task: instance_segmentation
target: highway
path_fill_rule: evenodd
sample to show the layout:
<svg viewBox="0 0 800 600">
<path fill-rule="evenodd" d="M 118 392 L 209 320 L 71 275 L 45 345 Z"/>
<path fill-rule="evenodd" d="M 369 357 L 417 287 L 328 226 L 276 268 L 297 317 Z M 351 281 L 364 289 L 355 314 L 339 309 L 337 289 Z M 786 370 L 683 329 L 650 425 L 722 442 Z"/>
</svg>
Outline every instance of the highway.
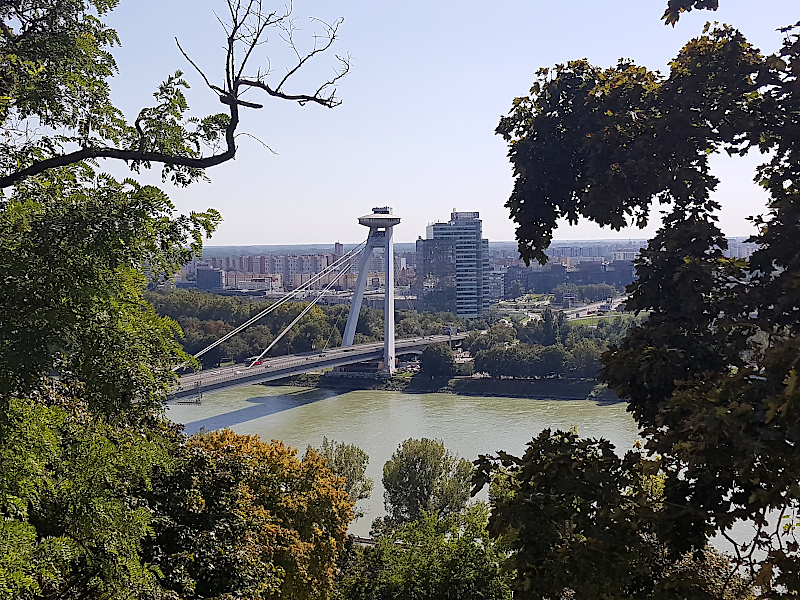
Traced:
<svg viewBox="0 0 800 600">
<path fill-rule="evenodd" d="M 181 377 L 179 384 L 170 395 L 170 399 L 177 399 L 208 391 L 269 381 L 283 378 L 291 375 L 309 372 L 327 368 L 383 358 L 383 341 L 371 343 L 342 347 L 265 359 L 261 365 L 250 367 L 245 364 L 209 369 Z M 439 335 L 401 339 L 395 341 L 396 354 L 420 353 L 427 345 L 464 339 L 467 333 L 458 333 L 450 335 Z"/>
</svg>

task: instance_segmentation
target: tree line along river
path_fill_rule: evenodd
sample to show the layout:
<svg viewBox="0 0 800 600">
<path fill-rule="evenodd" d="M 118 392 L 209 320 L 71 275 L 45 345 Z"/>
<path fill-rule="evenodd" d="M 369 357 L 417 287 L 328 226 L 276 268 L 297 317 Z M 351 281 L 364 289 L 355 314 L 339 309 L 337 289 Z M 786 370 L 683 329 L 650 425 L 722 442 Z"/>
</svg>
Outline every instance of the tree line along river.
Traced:
<svg viewBox="0 0 800 600">
<path fill-rule="evenodd" d="M 358 504 L 367 514 L 351 526 L 351 534 L 367 535 L 372 519 L 383 514 L 382 467 L 403 440 L 412 437 L 442 439 L 449 450 L 472 461 L 479 455 L 505 450 L 518 455 L 524 451 L 525 444 L 543 429 L 567 429 L 575 425 L 582 437 L 606 437 L 622 453 L 631 448 L 638 436 L 634 421 L 626 411 L 626 404 L 589 400 L 547 400 L 522 398 L 466 396 L 436 393 L 414 393 L 368 390 L 349 391 L 253 385 L 210 393 L 203 398 L 202 404 L 170 404 L 169 416 L 174 422 L 184 423 L 189 435 L 203 428 L 210 430 L 228 427 L 240 434 L 256 434 L 266 441 L 277 439 L 304 452 L 308 445 L 319 447 L 324 438 L 358 445 L 370 455 L 367 475 L 373 478 L 375 486 L 370 499 Z"/>
</svg>

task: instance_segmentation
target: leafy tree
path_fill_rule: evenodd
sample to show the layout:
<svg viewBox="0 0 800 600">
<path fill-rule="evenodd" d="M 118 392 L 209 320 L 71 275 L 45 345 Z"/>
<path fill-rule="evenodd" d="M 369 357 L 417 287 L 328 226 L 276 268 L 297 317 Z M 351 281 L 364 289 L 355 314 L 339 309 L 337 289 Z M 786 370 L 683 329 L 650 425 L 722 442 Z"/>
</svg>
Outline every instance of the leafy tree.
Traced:
<svg viewBox="0 0 800 600">
<path fill-rule="evenodd" d="M 527 291 L 521 282 L 517 280 L 512 280 L 505 290 L 505 299 L 514 299 L 522 297 Z"/>
<path fill-rule="evenodd" d="M 64 386 L 53 385 L 48 396 L 39 392 L 31 398 L 9 398 L 0 420 L 0 574 L 0 596 L 7 598 L 102 598 L 121 599 L 158 592 L 157 573 L 140 555 L 140 542 L 150 532 L 151 512 L 136 491 L 149 485 L 153 464 L 169 464 L 169 445 L 156 428 L 122 426 L 92 417 L 85 401 L 66 395 Z"/>
<path fill-rule="evenodd" d="M 358 501 L 368 499 L 374 487 L 373 479 L 366 477 L 366 469 L 369 461 L 369 457 L 366 452 L 357 446 L 323 438 L 322 446 L 316 452 L 326 461 L 326 465 L 334 475 L 345 478 L 344 488 L 354 506 Z M 364 516 L 363 511 L 354 508 L 354 520 Z"/>
<path fill-rule="evenodd" d="M 557 343 L 566 341 L 571 326 L 566 320 L 562 311 L 557 312 L 547 309 L 543 313 L 541 319 L 531 319 L 524 325 L 517 326 L 517 336 L 522 342 L 544 346 L 549 346 Z"/>
<path fill-rule="evenodd" d="M 600 366 L 601 350 L 590 340 L 586 339 L 582 339 L 574 345 L 568 353 L 566 360 L 569 371 L 577 377 L 582 378 L 592 379 L 596 378 Z"/>
<path fill-rule="evenodd" d="M 775 597 L 800 591 L 800 555 L 790 527 L 767 530 L 770 514 L 780 514 L 795 519 L 800 507 L 795 483 L 800 480 L 795 413 L 799 289 L 796 225 L 800 211 L 800 133 L 797 127 L 800 42 L 795 26 L 786 27 L 783 45 L 766 57 L 732 27 L 714 25 L 684 47 L 663 76 L 625 60 L 605 70 L 577 60 L 539 73 L 529 96 L 515 100 L 511 113 L 502 119 L 497 131 L 508 140 L 516 180 L 507 205 L 516 224 L 521 256 L 543 262 L 558 217 L 574 222 L 582 217 L 616 229 L 631 223 L 644 226 L 655 203 L 670 206 L 662 227 L 637 262 L 638 280 L 628 287 L 628 310 L 647 311 L 650 317 L 604 355 L 601 379 L 627 400 L 645 435 L 647 451 L 663 457 L 665 507 L 657 515 L 662 540 L 676 553 L 703 548 L 712 534 L 725 535 L 737 521 L 753 521 L 756 534 L 737 555 L 737 562 L 752 569 L 765 592 Z M 769 154 L 754 176 L 770 197 L 767 214 L 754 220 L 760 231 L 750 240 L 758 245 L 749 262 L 724 258 L 727 243 L 713 213 L 720 207 L 710 197 L 718 182 L 709 169 L 710 155 L 721 151 L 741 155 L 752 149 Z M 716 2 L 671 0 L 664 19 L 674 24 L 683 9 L 716 7 Z"/>
<path fill-rule="evenodd" d="M 343 549 L 347 528 L 351 520 L 353 503 L 339 478 L 325 466 L 326 461 L 311 448 L 300 461 L 296 451 L 279 442 L 263 443 L 255 436 L 243 436 L 224 429 L 218 432 L 197 434 L 180 448 L 179 463 L 173 471 L 160 474 L 148 499 L 155 511 L 154 534 L 145 544 L 145 556 L 164 573 L 163 587 L 183 598 L 326 598 L 332 586 L 338 558 Z"/>
<path fill-rule="evenodd" d="M 469 486 L 473 470 L 471 462 L 450 453 L 439 440 L 409 438 L 403 442 L 384 465 L 382 482 L 384 487 L 384 501 L 388 516 L 384 523 L 373 523 L 373 528 L 392 527 L 421 519 L 424 512 L 434 513 L 442 517 L 461 512 L 469 500 Z"/>
<path fill-rule="evenodd" d="M 693 555 L 677 554 L 661 541 L 657 517 L 664 508 L 663 491 L 664 474 L 657 460 L 648 460 L 637 452 L 629 452 L 621 459 L 607 440 L 579 439 L 577 433 L 545 430 L 530 442 L 522 457 L 500 452 L 496 457 L 481 456 L 477 462 L 476 480 L 479 487 L 494 479 L 489 530 L 509 540 L 511 551 L 507 567 L 517 573 L 514 582 L 515 598 L 561 598 L 565 597 L 622 599 L 629 598 L 700 598 L 709 597 L 744 600 L 754 598 L 752 582 L 738 574 L 727 558 L 707 548 Z"/>
<path fill-rule="evenodd" d="M 420 368 L 423 373 L 433 376 L 453 376 L 457 371 L 457 367 L 452 349 L 447 343 L 440 343 L 427 346 L 420 355 Z"/>
<path fill-rule="evenodd" d="M 470 332 L 467 338 L 463 341 L 462 346 L 474 356 L 479 352 L 493 347 L 499 345 L 512 342 L 515 338 L 516 334 L 514 328 L 502 323 L 496 323 L 484 332 L 475 330 Z"/>
<path fill-rule="evenodd" d="M 509 585 L 509 575 L 502 570 L 506 547 L 504 541 L 490 538 L 487 531 L 488 509 L 485 504 L 479 503 L 466 509 L 463 513 L 442 518 L 432 513 L 425 513 L 419 521 L 413 521 L 394 530 L 391 535 L 378 538 L 374 547 L 358 551 L 355 561 L 344 570 L 336 584 L 336 596 L 348 600 L 387 600 L 397 598 L 418 598 L 444 600 L 508 600 L 512 597 Z"/>
<path fill-rule="evenodd" d="M 327 85 L 311 96 L 286 93 L 286 78 L 272 84 L 262 77 L 251 79 L 239 57 L 248 57 L 270 27 L 291 26 L 288 15 L 261 13 L 261 3 L 229 3 L 233 28 L 227 32 L 227 76 L 221 86 L 211 86 L 227 113 L 186 120 L 185 84 L 179 72 L 167 78 L 154 94 L 155 106 L 143 109 L 131 125 L 110 101 L 108 80 L 117 70 L 109 48 L 118 42 L 116 33 L 101 22 L 101 17 L 117 5 L 117 0 L 10 0 L 0 2 L 0 183 L 0 367 L 0 571 L 0 595 L 23 598 L 121 598 L 162 596 L 158 570 L 142 558 L 142 542 L 154 526 L 152 509 L 142 496 L 149 491 L 154 469 L 167 470 L 172 463 L 172 435 L 162 418 L 161 400 L 174 379 L 172 367 L 188 359 L 175 340 L 180 331 L 173 320 L 159 317 L 141 295 L 148 281 L 162 281 L 201 249 L 203 236 L 211 233 L 221 218 L 215 210 L 175 217 L 173 205 L 162 191 L 127 179 L 120 181 L 98 171 L 94 158 L 124 159 L 135 172 L 154 163 L 163 164 L 163 176 L 182 186 L 205 176 L 202 169 L 233 158 L 240 106 L 257 106 L 240 98 L 246 88 L 257 88 L 274 97 L 329 106 L 338 104 Z M 317 581 L 324 592 L 331 576 L 326 557 L 334 553 L 335 545 L 324 541 L 312 553 L 303 534 L 291 542 L 319 564 L 304 565 L 303 581 Z M 327 27 L 327 42 L 334 42 L 338 26 Z M 304 521 L 297 524 L 306 530 L 325 527 Z M 302 65 L 311 57 L 297 54 Z"/>
</svg>

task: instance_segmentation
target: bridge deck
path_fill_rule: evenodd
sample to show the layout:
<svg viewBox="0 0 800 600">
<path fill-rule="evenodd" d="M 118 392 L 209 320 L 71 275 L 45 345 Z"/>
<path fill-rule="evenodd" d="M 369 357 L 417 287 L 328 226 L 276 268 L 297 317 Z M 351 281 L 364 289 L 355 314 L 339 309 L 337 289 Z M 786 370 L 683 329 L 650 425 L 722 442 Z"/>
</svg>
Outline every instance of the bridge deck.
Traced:
<svg viewBox="0 0 800 600">
<path fill-rule="evenodd" d="M 377 342 L 330 349 L 319 352 L 311 352 L 267 359 L 259 366 L 248 367 L 244 364 L 202 371 L 181 377 L 179 385 L 170 395 L 172 400 L 214 390 L 260 383 L 279 379 L 293 375 L 339 366 L 383 358 L 383 342 Z M 419 353 L 428 345 L 464 339 L 467 333 L 459 333 L 450 335 L 439 335 L 396 340 L 396 354 Z"/>
</svg>

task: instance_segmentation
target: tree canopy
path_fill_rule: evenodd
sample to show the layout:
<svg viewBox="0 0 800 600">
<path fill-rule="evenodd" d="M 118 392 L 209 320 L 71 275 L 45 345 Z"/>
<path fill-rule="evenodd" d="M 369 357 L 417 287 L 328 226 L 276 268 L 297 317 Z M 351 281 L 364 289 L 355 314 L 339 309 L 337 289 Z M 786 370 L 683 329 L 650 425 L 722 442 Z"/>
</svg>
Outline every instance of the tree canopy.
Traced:
<svg viewBox="0 0 800 600">
<path fill-rule="evenodd" d="M 154 510 L 153 536 L 145 541 L 145 557 L 164 573 L 163 587 L 183 597 L 207 598 L 236 597 L 257 599 L 286 598 L 310 599 L 325 598 L 332 588 L 338 556 L 342 551 L 354 504 L 339 478 L 326 467 L 326 460 L 311 448 L 300 461 L 296 451 L 279 442 L 266 443 L 253 436 L 238 435 L 229 430 L 197 434 L 180 448 L 175 469 L 158 474 L 152 492 L 146 495 Z"/>
<path fill-rule="evenodd" d="M 392 531 L 392 535 L 377 539 L 374 547 L 358 548 L 354 560 L 345 566 L 336 585 L 335 597 L 345 600 L 387 600 L 399 598 L 420 598 L 442 600 L 508 600 L 512 597 L 509 585 L 510 574 L 503 570 L 506 548 L 504 540 L 491 538 L 487 532 L 488 509 L 484 503 L 468 507 L 463 513 L 446 517 L 427 513 L 420 520 L 408 523 Z"/>
<path fill-rule="evenodd" d="M 402 443 L 385 464 L 383 470 L 384 502 L 388 515 L 382 526 L 390 528 L 410 522 L 420 520 L 424 512 L 434 513 L 442 517 L 460 512 L 467 505 L 473 468 L 470 462 L 453 454 L 446 449 L 443 442 L 439 440 L 409 438 Z M 376 523 L 372 527 L 380 530 L 381 524 Z"/>
<path fill-rule="evenodd" d="M 800 508 L 797 404 L 797 367 L 800 253 L 796 242 L 800 199 L 800 94 L 800 37 L 795 26 L 786 27 L 783 45 L 769 56 L 756 49 L 732 26 L 709 25 L 701 36 L 688 42 L 671 64 L 668 75 L 654 72 L 625 60 L 610 68 L 599 68 L 582 59 L 539 71 L 528 96 L 515 99 L 510 114 L 502 118 L 497 130 L 507 140 L 515 177 L 513 192 L 507 204 L 516 226 L 522 258 L 546 262 L 545 251 L 559 217 L 574 223 L 582 217 L 613 229 L 646 224 L 655 206 L 668 207 L 664 223 L 636 263 L 638 279 L 628 289 L 628 310 L 649 312 L 649 318 L 604 355 L 601 378 L 628 402 L 645 438 L 645 449 L 659 459 L 664 479 L 664 506 L 656 515 L 658 536 L 675 553 L 701 549 L 713 534 L 730 538 L 733 525 L 750 520 L 756 532 L 752 539 L 734 544 L 734 565 L 749 568 L 764 594 L 774 597 L 796 593 L 800 588 L 798 547 L 793 532 Z M 758 246 L 749 260 L 725 258 L 726 240 L 717 223 L 718 204 L 710 195 L 719 182 L 709 169 L 709 156 L 723 151 L 738 156 L 754 150 L 767 155 L 754 177 L 769 196 L 767 214 L 753 218 L 759 232 L 750 239 Z M 716 1 L 670 1 L 664 20 L 674 25 L 682 10 L 716 7 Z"/>
<path fill-rule="evenodd" d="M 158 315 L 142 295 L 148 282 L 165 280 L 201 250 L 203 239 L 219 224 L 220 214 L 212 209 L 180 216 L 163 190 L 102 174 L 97 158 L 122 158 L 134 172 L 161 163 L 163 177 L 183 186 L 204 177 L 203 169 L 234 157 L 240 106 L 259 107 L 240 98 L 245 88 L 262 90 L 268 97 L 336 106 L 333 88 L 348 66 L 309 95 L 286 90 L 299 68 L 329 48 L 337 36 L 339 23 L 324 27 L 307 53 L 295 46 L 299 63 L 277 82 L 248 65 L 253 49 L 270 29 L 293 30 L 288 12 L 268 12 L 261 2 L 228 1 L 229 19 L 223 22 L 227 61 L 206 81 L 226 112 L 201 118 L 187 118 L 186 84 L 179 72 L 167 77 L 154 94 L 154 106 L 143 108 L 131 123 L 110 101 L 108 80 L 117 70 L 111 50 L 120 40 L 101 20 L 118 0 L 3 0 L 0 5 L 0 292 L 0 596 L 26 599 L 142 598 L 211 597 L 269 598 L 280 592 L 313 599 L 327 595 L 351 511 L 342 480 L 332 475 L 315 452 L 300 462 L 287 447 L 262 444 L 227 432 L 187 443 L 164 417 L 162 402 L 175 377 L 171 369 L 189 359 L 178 343 L 180 329 L 172 319 Z M 282 496 L 283 488 L 291 489 L 294 505 Z M 208 564 L 225 568 L 208 574 Z M 160 535 L 169 530 L 189 537 Z"/>
<path fill-rule="evenodd" d="M 369 462 L 369 457 L 363 449 L 355 445 L 324 438 L 322 444 L 316 452 L 326 461 L 326 465 L 334 475 L 345 478 L 344 488 L 353 504 L 369 498 L 374 486 L 373 480 L 366 476 L 366 469 Z M 354 509 L 354 519 L 362 517 L 364 513 L 359 509 Z"/>
</svg>

